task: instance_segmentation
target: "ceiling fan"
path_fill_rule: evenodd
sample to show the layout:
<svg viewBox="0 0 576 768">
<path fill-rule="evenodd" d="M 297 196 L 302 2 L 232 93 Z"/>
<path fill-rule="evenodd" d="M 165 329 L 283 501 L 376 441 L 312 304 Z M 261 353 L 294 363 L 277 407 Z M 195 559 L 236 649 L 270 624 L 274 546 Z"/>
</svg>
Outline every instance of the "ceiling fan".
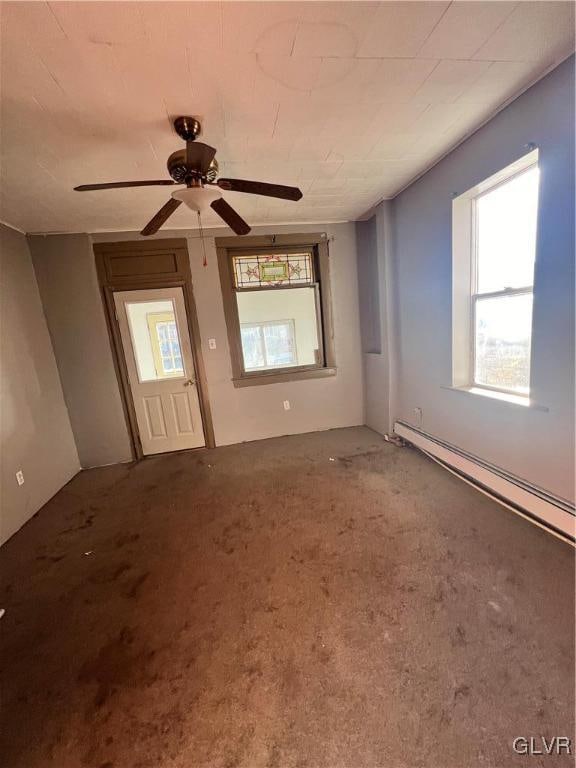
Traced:
<svg viewBox="0 0 576 768">
<path fill-rule="evenodd" d="M 180 116 L 174 120 L 175 131 L 186 143 L 186 148 L 170 154 L 167 163 L 168 172 L 173 179 L 118 182 L 83 185 L 73 188 L 77 191 L 89 191 L 107 189 L 150 186 L 185 185 L 185 189 L 179 189 L 171 193 L 171 197 L 140 232 L 143 236 L 155 234 L 180 205 L 182 202 L 199 214 L 210 206 L 237 235 L 244 235 L 250 232 L 250 227 L 222 196 L 220 190 L 240 192 L 296 201 L 302 199 L 302 192 L 296 187 L 238 179 L 218 178 L 218 164 L 215 159 L 216 149 L 206 144 L 196 141 L 201 131 L 201 126 L 198 120 L 189 116 Z"/>
</svg>

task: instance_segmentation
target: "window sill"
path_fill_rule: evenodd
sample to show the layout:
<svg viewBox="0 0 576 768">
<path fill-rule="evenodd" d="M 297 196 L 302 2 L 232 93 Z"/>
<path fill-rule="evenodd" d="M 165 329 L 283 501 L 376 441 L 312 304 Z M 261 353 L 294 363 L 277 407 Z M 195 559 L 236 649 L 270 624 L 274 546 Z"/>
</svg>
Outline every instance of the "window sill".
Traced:
<svg viewBox="0 0 576 768">
<path fill-rule="evenodd" d="M 329 377 L 336 375 L 336 367 L 325 367 L 305 370 L 274 372 L 248 375 L 232 379 L 234 387 L 238 388 L 252 386 L 256 386 L 268 384 L 283 383 L 300 380 Z"/>
<path fill-rule="evenodd" d="M 533 402 L 529 397 L 490 390 L 479 387 L 470 387 L 444 386 L 443 389 L 446 389 L 475 397 L 483 397 L 493 401 L 497 401 L 522 408 L 526 408 L 546 412 L 550 411 L 547 407 Z"/>
</svg>

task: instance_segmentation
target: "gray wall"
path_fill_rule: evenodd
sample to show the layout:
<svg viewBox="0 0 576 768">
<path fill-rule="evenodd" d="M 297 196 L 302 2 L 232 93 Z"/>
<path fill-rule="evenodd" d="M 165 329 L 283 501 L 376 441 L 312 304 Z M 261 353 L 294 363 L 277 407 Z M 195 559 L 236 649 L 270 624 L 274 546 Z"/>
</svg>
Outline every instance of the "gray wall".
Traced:
<svg viewBox="0 0 576 768">
<path fill-rule="evenodd" d="M 338 374 L 334 377 L 234 389 L 214 241 L 214 237 L 229 235 L 229 230 L 209 230 L 207 239 L 208 267 L 202 267 L 202 247 L 196 231 L 165 230 L 155 238 L 187 237 L 216 442 L 222 445 L 281 435 L 363 424 L 363 398 L 358 303 L 355 229 L 353 224 L 255 228 L 253 234 L 326 231 L 330 239 L 330 263 Z M 96 276 L 92 242 L 140 239 L 134 232 L 93 235 L 31 237 L 30 241 L 47 318 L 61 374 L 64 392 L 83 467 L 130 459 L 129 445 Z M 208 338 L 216 338 L 217 350 L 208 349 Z M 291 411 L 283 411 L 284 399 L 291 400 Z"/>
<path fill-rule="evenodd" d="M 574 496 L 574 64 L 573 56 L 525 93 L 394 200 L 392 221 L 394 288 L 397 310 L 390 323 L 398 352 L 393 367 L 391 405 L 393 417 L 419 426 L 413 409 L 423 409 L 422 429 L 571 501 Z M 541 178 L 534 305 L 531 392 L 534 401 L 548 410 L 529 408 L 451 389 L 451 209 L 453 193 L 460 194 L 520 157 L 532 141 L 540 148 Z"/>
<path fill-rule="evenodd" d="M 53 495 L 79 470 L 79 462 L 43 311 L 26 238 L 17 232 L 0 224 L 0 301 L 1 311 L 0 358 L 0 544 L 9 538 Z M 23 470 L 25 481 L 24 486 L 18 486 L 15 475 L 18 470 Z"/>
<path fill-rule="evenodd" d="M 67 235 L 63 236 L 38 236 L 28 237 L 41 296 L 59 370 L 66 402 L 82 468 L 132 460 L 132 456 L 125 421 L 96 274 L 94 256 L 88 235 Z"/>
<path fill-rule="evenodd" d="M 358 268 L 358 279 L 361 339 L 362 353 L 382 354 L 382 317 L 379 286 L 378 239 L 378 221 L 376 215 L 367 220 L 356 222 L 356 229 Z"/>
<path fill-rule="evenodd" d="M 394 277 L 392 271 L 392 202 L 386 201 L 379 205 L 370 219 L 356 223 L 358 250 L 358 269 L 360 324 L 362 336 L 365 424 L 383 435 L 393 430 L 393 416 L 391 410 L 394 387 L 395 355 L 395 340 L 392 334 L 395 302 L 394 295 Z"/>
</svg>

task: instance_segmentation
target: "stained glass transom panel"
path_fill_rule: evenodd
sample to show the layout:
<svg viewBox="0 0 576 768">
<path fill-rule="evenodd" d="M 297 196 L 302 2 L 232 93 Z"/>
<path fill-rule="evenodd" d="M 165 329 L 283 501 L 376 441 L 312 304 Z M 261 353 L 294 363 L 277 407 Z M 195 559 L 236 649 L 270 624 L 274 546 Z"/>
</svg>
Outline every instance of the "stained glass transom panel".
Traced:
<svg viewBox="0 0 576 768">
<path fill-rule="evenodd" d="M 243 256 L 234 256 L 233 261 L 235 288 L 246 288 L 311 284 L 314 280 L 312 261 L 310 252 L 302 253 L 280 254 L 258 254 Z"/>
</svg>

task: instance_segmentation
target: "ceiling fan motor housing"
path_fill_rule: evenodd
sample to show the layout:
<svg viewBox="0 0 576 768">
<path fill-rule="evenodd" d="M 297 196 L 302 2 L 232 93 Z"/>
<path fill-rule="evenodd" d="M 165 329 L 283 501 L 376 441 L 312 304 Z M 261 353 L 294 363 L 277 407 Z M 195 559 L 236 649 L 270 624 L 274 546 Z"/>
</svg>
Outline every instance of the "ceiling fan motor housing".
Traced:
<svg viewBox="0 0 576 768">
<path fill-rule="evenodd" d="M 218 171 L 218 165 L 217 160 L 213 159 L 206 174 L 202 174 L 198 168 L 190 167 L 187 162 L 187 154 L 186 150 L 178 150 L 170 155 L 167 162 L 167 168 L 172 179 L 178 183 L 185 184 L 192 180 L 199 179 L 210 182 L 215 181 Z"/>
<path fill-rule="evenodd" d="M 186 150 L 178 150 L 170 155 L 167 162 L 168 171 L 171 177 L 178 183 L 186 183 L 186 179 L 191 175 L 191 171 L 188 168 L 186 162 Z"/>
</svg>

